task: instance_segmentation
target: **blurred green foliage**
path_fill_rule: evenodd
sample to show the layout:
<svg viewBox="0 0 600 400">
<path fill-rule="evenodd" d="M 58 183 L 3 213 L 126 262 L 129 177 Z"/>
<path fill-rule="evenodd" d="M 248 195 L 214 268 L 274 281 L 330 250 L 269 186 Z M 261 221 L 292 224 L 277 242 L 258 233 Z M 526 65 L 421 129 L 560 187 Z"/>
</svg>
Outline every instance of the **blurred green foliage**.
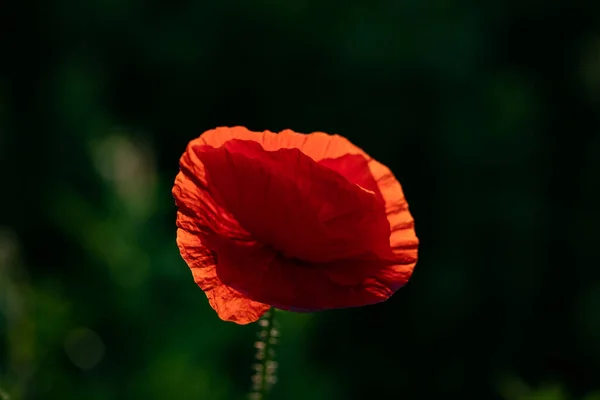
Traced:
<svg viewBox="0 0 600 400">
<path fill-rule="evenodd" d="M 600 1 L 501 1 L 482 2 L 415 1 L 327 2 L 311 0 L 276 1 L 58 1 L 5 4 L 0 17 L 4 29 L 0 78 L 0 387 L 14 399 L 240 399 L 249 388 L 256 327 L 220 322 L 195 284 L 175 245 L 175 209 L 170 191 L 186 142 L 214 126 L 243 125 L 255 130 L 323 131 L 342 134 L 392 168 L 404 186 L 422 243 L 414 278 L 389 301 L 376 306 L 311 314 L 281 313 L 280 369 L 273 399 L 504 399 L 591 400 L 600 397 L 600 261 L 597 248 L 600 188 Z"/>
</svg>

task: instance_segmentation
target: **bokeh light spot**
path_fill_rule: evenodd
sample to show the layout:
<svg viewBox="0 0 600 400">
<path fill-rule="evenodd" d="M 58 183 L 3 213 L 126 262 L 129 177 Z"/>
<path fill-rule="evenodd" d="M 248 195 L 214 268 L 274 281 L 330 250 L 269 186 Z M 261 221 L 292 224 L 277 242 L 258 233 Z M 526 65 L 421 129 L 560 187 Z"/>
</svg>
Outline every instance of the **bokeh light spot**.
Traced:
<svg viewBox="0 0 600 400">
<path fill-rule="evenodd" d="M 66 337 L 64 345 L 66 353 L 69 358 L 74 365 L 83 370 L 88 370 L 96 366 L 102 359 L 105 353 L 105 346 L 100 336 L 95 332 L 88 328 L 78 328 L 71 331 Z"/>
</svg>

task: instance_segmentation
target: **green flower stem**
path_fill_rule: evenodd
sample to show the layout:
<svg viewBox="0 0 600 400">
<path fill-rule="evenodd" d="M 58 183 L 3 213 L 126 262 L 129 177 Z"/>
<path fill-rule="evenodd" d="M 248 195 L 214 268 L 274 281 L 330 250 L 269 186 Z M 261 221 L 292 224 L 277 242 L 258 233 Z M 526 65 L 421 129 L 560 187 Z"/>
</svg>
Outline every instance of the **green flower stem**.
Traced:
<svg viewBox="0 0 600 400">
<path fill-rule="evenodd" d="M 269 391 L 276 381 L 276 376 L 277 364 L 275 360 L 275 354 L 274 347 L 277 342 L 279 335 L 276 325 L 276 309 L 272 308 L 263 315 L 259 321 L 260 330 L 258 334 L 258 341 L 254 344 L 257 350 L 256 355 L 256 362 L 253 366 L 255 373 L 252 378 L 253 387 L 249 397 L 252 400 L 266 400 L 268 395 Z"/>
</svg>

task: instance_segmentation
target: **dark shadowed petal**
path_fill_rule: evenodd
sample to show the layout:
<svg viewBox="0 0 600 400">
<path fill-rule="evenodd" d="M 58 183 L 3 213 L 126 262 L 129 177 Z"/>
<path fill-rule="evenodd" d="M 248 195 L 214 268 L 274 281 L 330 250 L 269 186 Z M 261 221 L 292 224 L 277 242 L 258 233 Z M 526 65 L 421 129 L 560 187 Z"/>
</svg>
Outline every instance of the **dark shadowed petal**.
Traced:
<svg viewBox="0 0 600 400">
<path fill-rule="evenodd" d="M 346 307 L 362 306 L 383 301 L 389 298 L 394 292 L 397 282 L 407 282 L 413 269 L 407 264 L 415 261 L 409 259 L 403 269 L 396 265 L 392 277 L 385 267 L 390 267 L 391 261 L 376 258 L 350 259 L 326 263 L 310 263 L 284 257 L 268 247 L 258 243 L 242 244 L 215 236 L 208 239 L 208 244 L 220 254 L 217 272 L 219 278 L 229 286 L 262 303 L 270 304 L 281 309 L 296 311 L 313 311 Z"/>
</svg>

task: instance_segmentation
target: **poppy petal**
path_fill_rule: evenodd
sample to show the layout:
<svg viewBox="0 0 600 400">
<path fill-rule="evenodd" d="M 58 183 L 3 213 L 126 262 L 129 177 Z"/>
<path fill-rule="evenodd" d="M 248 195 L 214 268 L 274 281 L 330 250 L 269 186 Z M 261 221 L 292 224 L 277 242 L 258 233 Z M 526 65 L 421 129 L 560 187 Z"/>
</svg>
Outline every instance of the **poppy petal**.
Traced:
<svg viewBox="0 0 600 400">
<path fill-rule="evenodd" d="M 398 252 L 397 256 L 401 257 L 408 250 L 416 260 L 418 241 L 414 231 L 414 220 L 410 212 L 401 186 L 389 169 L 371 158 L 365 158 L 361 160 L 355 155 L 350 154 L 337 158 L 321 160 L 319 163 L 336 171 L 352 182 L 374 192 L 377 198 L 385 204 L 386 215 L 390 225 L 390 244 L 393 251 Z"/>
<path fill-rule="evenodd" d="M 387 167 L 373 159 L 361 149 L 342 136 L 316 132 L 308 134 L 300 134 L 288 129 L 276 134 L 269 131 L 259 132 L 253 132 L 244 127 L 232 127 L 234 128 L 221 127 L 207 131 L 198 139 L 198 143 L 207 144 L 214 147 L 218 147 L 233 139 L 252 140 L 260 143 L 265 150 L 270 151 L 281 149 L 297 148 L 304 154 L 323 165 L 334 170 L 352 182 L 368 190 L 376 191 L 375 186 L 380 190 L 377 196 L 383 200 L 391 227 L 391 235 L 390 242 L 393 248 L 403 252 L 410 241 L 410 247 L 418 247 L 418 241 L 414 233 L 414 223 L 401 187 L 391 171 Z M 366 162 L 360 160 L 357 156 L 363 157 Z"/>
<path fill-rule="evenodd" d="M 194 272 L 194 276 L 200 287 L 206 288 L 211 304 L 222 318 L 230 314 L 228 320 L 252 322 L 271 306 L 294 311 L 307 311 L 366 305 L 385 300 L 409 280 L 417 259 L 418 240 L 414 232 L 414 224 L 400 185 L 389 169 L 341 136 L 317 132 L 306 135 L 287 130 L 276 134 L 269 132 L 252 132 L 243 127 L 212 129 L 190 143 L 181 163 L 182 171 L 173 191 L 180 207 L 177 222 L 184 239 L 179 241 L 184 257 Z M 197 247 L 195 257 L 185 256 L 183 248 L 189 249 Z M 226 303 L 232 304 L 234 312 L 226 311 Z M 222 292 L 213 294 L 212 284 Z M 195 192 L 190 196 L 188 192 L 190 183 Z"/>
<path fill-rule="evenodd" d="M 265 151 L 276 151 L 280 149 L 291 149 L 293 148 L 301 150 L 304 154 L 317 161 L 327 158 L 335 158 L 343 156 L 347 154 L 364 154 L 364 152 L 346 139 L 338 135 L 332 135 L 321 132 L 315 132 L 308 134 L 297 133 L 289 129 L 276 133 L 267 130 L 262 132 L 253 132 L 244 127 L 238 126 L 234 127 L 220 127 L 204 132 L 199 138 L 194 141 L 197 144 L 203 144 L 217 148 L 234 139 L 247 140 L 251 140 L 260 144 Z"/>
<path fill-rule="evenodd" d="M 245 324 L 257 321 L 271 306 L 251 300 L 240 292 L 222 283 L 217 275 L 215 259 L 212 252 L 203 245 L 199 237 L 183 229 L 178 229 L 177 242 L 184 259 L 190 267 L 196 284 L 205 292 L 211 306 L 222 320 L 235 322 L 239 324 Z"/>
<path fill-rule="evenodd" d="M 327 263 L 311 263 L 285 257 L 266 246 L 257 243 L 243 244 L 216 236 L 209 238 L 210 247 L 216 250 L 219 255 L 217 270 L 218 277 L 229 286 L 235 288 L 249 297 L 281 309 L 304 312 L 338 308 L 362 306 L 387 300 L 394 292 L 394 285 L 390 280 L 395 282 L 399 279 L 406 281 L 411 273 L 406 269 L 402 275 L 399 269 L 394 270 L 392 275 L 385 269 L 391 261 L 372 258 L 339 260 Z"/>
<path fill-rule="evenodd" d="M 313 262 L 325 262 L 359 256 L 383 244 L 388 247 L 389 227 L 383 206 L 374 195 L 349 182 L 337 173 L 316 163 L 297 149 L 281 149 L 277 151 L 266 151 L 257 142 L 234 139 L 217 148 L 206 146 L 198 146 L 193 149 L 204 165 L 211 195 L 223 205 L 252 237 L 261 243 L 269 245 L 285 256 Z"/>
<path fill-rule="evenodd" d="M 246 240 L 248 234 L 206 192 L 206 183 L 203 166 L 191 152 L 186 152 L 181 160 L 181 171 L 178 175 L 173 190 L 173 194 L 179 209 L 177 215 L 177 243 L 183 258 L 191 269 L 195 281 L 206 294 L 212 307 L 223 320 L 244 324 L 256 321 L 269 309 L 269 305 L 251 300 L 236 290 L 222 283 L 217 276 L 215 254 L 204 245 L 202 237 L 207 234 L 216 234 L 235 240 Z"/>
<path fill-rule="evenodd" d="M 419 242 L 414 229 L 414 220 L 409 210 L 402 188 L 390 170 L 382 164 L 371 158 L 359 149 L 355 148 L 365 155 L 365 162 L 356 159 L 354 154 L 349 154 L 341 157 L 321 160 L 320 163 L 334 169 L 351 181 L 374 192 L 377 197 L 385 204 L 386 215 L 390 226 L 389 244 L 397 262 L 381 268 L 378 272 L 379 280 L 395 291 L 408 282 L 414 269 L 418 256 L 418 248 Z M 348 276 L 343 269 L 335 271 L 333 267 L 329 270 L 331 279 L 342 280 L 347 280 Z"/>
<path fill-rule="evenodd" d="M 299 148 L 303 153 L 312 158 L 320 164 L 332 169 L 350 181 L 368 190 L 373 191 L 378 199 L 383 202 L 390 227 L 390 234 L 389 241 L 391 249 L 398 260 L 398 264 L 392 264 L 380 270 L 381 279 L 386 282 L 394 291 L 405 285 L 411 275 L 418 257 L 418 247 L 419 241 L 414 230 L 414 220 L 410 212 L 401 186 L 389 168 L 374 159 L 361 149 L 342 136 L 316 132 L 309 134 L 300 134 L 290 130 L 284 130 L 277 135 L 273 134 L 269 135 L 261 134 L 264 138 L 275 137 L 277 141 L 276 145 L 288 148 Z M 331 277 L 336 276 L 338 280 L 342 279 L 346 280 L 351 276 L 343 270 L 338 273 L 331 273 L 335 268 L 330 267 Z"/>
</svg>

